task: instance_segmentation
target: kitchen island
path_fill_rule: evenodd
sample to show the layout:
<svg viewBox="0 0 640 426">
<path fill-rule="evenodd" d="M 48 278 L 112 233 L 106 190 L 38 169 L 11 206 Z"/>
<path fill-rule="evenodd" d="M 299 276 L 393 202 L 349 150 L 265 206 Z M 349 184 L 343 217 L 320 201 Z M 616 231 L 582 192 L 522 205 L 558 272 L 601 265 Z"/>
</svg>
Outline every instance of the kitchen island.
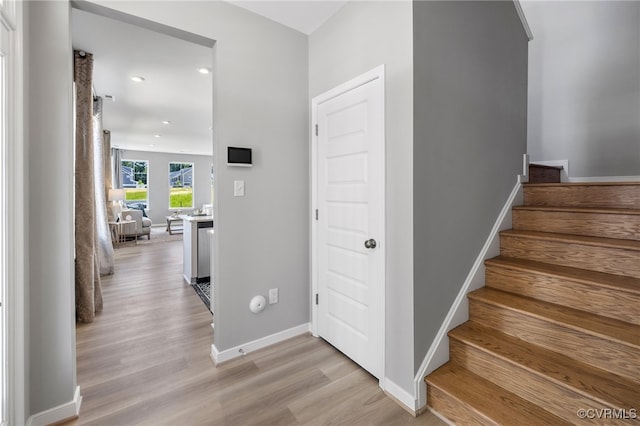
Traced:
<svg viewBox="0 0 640 426">
<path fill-rule="evenodd" d="M 191 284 L 210 281 L 210 238 L 206 232 L 213 229 L 213 216 L 209 215 L 181 215 L 180 217 L 183 221 L 183 276 L 186 282 Z"/>
</svg>

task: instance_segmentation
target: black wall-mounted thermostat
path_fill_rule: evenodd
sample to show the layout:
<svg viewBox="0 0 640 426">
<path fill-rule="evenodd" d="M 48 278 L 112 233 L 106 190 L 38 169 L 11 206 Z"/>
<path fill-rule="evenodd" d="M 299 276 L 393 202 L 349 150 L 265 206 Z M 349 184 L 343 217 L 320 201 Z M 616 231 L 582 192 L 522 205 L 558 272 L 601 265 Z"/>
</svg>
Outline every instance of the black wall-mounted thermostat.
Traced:
<svg viewBox="0 0 640 426">
<path fill-rule="evenodd" d="M 246 167 L 252 167 L 252 149 L 248 148 L 234 147 L 227 147 L 227 159 L 228 157 L 227 166 Z"/>
</svg>

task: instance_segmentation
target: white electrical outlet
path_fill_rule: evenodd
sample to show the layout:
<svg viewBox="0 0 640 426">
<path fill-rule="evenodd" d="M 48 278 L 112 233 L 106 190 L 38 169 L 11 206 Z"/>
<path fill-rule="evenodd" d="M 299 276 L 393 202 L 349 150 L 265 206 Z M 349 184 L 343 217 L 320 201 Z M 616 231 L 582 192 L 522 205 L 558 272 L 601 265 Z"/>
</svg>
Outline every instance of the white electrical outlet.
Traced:
<svg viewBox="0 0 640 426">
<path fill-rule="evenodd" d="M 278 288 L 274 288 L 269 290 L 269 304 L 274 304 L 278 302 Z"/>
</svg>

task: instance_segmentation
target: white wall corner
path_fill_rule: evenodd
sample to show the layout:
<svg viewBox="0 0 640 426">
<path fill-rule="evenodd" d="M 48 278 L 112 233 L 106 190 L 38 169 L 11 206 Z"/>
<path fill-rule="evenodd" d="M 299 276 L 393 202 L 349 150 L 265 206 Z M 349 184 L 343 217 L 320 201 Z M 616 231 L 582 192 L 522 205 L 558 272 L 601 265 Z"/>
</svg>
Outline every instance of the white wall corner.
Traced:
<svg viewBox="0 0 640 426">
<path fill-rule="evenodd" d="M 44 426 L 70 419 L 75 418 L 79 416 L 82 399 L 79 386 L 77 386 L 75 390 L 73 400 L 53 408 L 30 416 L 26 424 L 28 426 Z"/>
<path fill-rule="evenodd" d="M 414 415 L 416 415 L 419 407 L 416 397 L 402 388 L 386 376 L 383 381 L 383 385 L 382 387 L 385 393 L 397 402 L 403 406 L 408 411 Z"/>
<path fill-rule="evenodd" d="M 255 351 L 303 334 L 310 332 L 310 323 L 305 323 L 298 326 L 249 342 L 242 344 L 226 350 L 219 351 L 213 343 L 211 347 L 211 357 L 215 365 L 243 356 Z"/>
<path fill-rule="evenodd" d="M 522 176 L 518 176 L 517 182 L 502 209 L 483 247 L 462 286 L 418 370 L 414 378 L 414 386 L 416 397 L 416 411 L 421 410 L 426 404 L 426 386 L 423 379 L 429 374 L 449 360 L 449 343 L 447 333 L 468 320 L 468 305 L 467 294 L 472 291 L 484 286 L 485 273 L 484 260 L 500 255 L 500 244 L 499 235 L 500 231 L 512 228 L 512 207 L 523 204 Z"/>
</svg>

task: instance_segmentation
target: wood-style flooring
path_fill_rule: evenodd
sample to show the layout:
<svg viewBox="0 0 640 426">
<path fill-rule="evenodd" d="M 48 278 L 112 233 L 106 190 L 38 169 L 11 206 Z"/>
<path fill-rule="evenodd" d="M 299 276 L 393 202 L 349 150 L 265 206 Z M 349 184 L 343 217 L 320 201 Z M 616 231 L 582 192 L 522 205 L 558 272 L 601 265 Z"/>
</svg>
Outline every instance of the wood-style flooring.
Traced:
<svg viewBox="0 0 640 426">
<path fill-rule="evenodd" d="M 429 412 L 414 418 L 381 391 L 376 380 L 324 341 L 310 336 L 301 336 L 231 361 L 216 368 L 209 357 L 212 340 L 211 315 L 193 290 L 182 279 L 182 241 L 162 241 L 156 243 L 125 246 L 116 250 L 116 274 L 103 279 L 104 310 L 93 323 L 77 325 L 77 361 L 78 381 L 83 399 L 79 419 L 68 421 L 65 425 L 319 425 L 444 425 L 442 421 Z"/>
</svg>

